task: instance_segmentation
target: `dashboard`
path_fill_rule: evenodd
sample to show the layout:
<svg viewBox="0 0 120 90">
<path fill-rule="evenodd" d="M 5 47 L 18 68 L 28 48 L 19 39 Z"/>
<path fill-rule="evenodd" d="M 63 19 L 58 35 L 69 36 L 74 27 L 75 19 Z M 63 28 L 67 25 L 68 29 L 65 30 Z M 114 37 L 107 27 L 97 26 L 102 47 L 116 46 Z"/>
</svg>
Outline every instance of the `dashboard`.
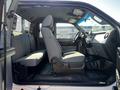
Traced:
<svg viewBox="0 0 120 90">
<path fill-rule="evenodd" d="M 107 33 L 103 32 L 105 33 L 101 33 L 91 34 L 87 35 L 86 41 L 88 45 L 87 50 L 88 54 L 93 55 L 98 55 L 103 57 L 108 58 L 106 52 L 105 53 L 105 48 L 104 48 L 108 38 L 109 38 L 109 36 L 111 32 L 105 32 Z M 89 46 L 90 46 L 90 47 L 89 48 Z"/>
</svg>

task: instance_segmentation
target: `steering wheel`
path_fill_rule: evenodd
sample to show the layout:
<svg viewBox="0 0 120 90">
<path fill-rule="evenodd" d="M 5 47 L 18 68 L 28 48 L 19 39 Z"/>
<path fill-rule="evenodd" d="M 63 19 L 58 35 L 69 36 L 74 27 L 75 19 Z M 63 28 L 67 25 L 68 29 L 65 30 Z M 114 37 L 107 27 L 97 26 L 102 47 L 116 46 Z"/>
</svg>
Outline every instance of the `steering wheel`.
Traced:
<svg viewBox="0 0 120 90">
<path fill-rule="evenodd" d="M 86 38 L 86 35 L 84 30 L 80 31 L 79 31 L 75 36 L 73 40 L 73 41 L 76 45 L 77 41 L 78 43 L 80 39 L 85 38 Z"/>
</svg>

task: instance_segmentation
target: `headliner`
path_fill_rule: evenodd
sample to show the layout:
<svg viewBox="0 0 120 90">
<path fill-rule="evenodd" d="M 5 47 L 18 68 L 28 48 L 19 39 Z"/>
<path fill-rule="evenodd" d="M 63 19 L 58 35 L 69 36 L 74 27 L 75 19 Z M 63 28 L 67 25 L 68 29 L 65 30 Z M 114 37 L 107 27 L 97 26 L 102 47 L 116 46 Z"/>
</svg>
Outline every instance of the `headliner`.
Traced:
<svg viewBox="0 0 120 90">
<path fill-rule="evenodd" d="M 38 4 L 37 2 L 37 4 L 25 2 L 24 4 L 24 2 L 20 2 L 18 5 L 18 8 L 16 13 L 21 16 L 25 19 L 31 22 L 37 20 L 39 20 L 39 22 L 43 22 L 42 21 L 47 15 L 51 14 L 54 18 L 55 22 L 66 22 L 71 18 L 77 18 L 72 14 L 74 9 L 73 7 L 67 7 L 53 6 L 41 5 L 40 3 Z"/>
</svg>

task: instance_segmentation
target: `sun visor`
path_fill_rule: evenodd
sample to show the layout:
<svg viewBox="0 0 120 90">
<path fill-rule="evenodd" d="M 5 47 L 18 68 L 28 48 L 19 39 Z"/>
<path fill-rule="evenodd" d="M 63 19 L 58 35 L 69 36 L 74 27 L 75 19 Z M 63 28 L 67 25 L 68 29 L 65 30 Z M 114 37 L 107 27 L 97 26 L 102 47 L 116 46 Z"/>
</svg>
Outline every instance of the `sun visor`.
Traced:
<svg viewBox="0 0 120 90">
<path fill-rule="evenodd" d="M 81 16 L 85 13 L 80 9 L 74 9 L 73 11 L 73 15 L 80 16 Z"/>
</svg>

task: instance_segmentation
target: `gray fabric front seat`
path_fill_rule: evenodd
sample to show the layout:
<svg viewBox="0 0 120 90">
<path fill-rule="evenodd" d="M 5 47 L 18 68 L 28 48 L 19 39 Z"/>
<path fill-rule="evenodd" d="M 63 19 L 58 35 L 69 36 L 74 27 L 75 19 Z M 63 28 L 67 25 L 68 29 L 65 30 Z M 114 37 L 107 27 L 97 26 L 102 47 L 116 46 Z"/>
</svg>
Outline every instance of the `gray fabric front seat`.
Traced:
<svg viewBox="0 0 120 90">
<path fill-rule="evenodd" d="M 48 15 L 43 21 L 42 25 L 42 29 L 41 30 L 44 40 L 48 54 L 49 60 L 50 63 L 52 64 L 54 72 L 57 73 L 68 73 L 79 72 L 83 69 L 85 65 L 84 61 L 85 57 L 84 55 L 76 51 L 69 52 L 64 54 L 63 56 L 62 52 L 61 47 L 59 43 L 56 39 L 52 32 L 53 32 L 53 19 L 51 15 Z"/>
</svg>

